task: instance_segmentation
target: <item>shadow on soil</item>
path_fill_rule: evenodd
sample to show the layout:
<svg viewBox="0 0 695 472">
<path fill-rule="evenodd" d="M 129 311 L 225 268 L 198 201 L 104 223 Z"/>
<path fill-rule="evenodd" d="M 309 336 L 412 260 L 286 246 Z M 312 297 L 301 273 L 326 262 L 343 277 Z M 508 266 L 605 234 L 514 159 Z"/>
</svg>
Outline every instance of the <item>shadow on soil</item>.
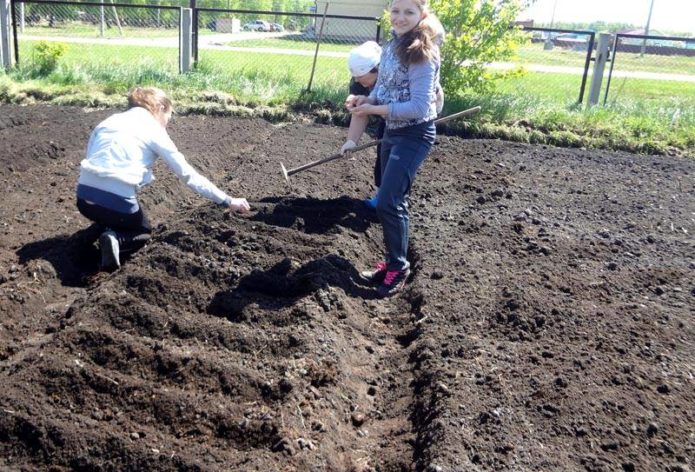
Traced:
<svg viewBox="0 0 695 472">
<path fill-rule="evenodd" d="M 349 261 L 336 255 L 330 255 L 311 261 L 299 267 L 294 266 L 292 261 L 286 258 L 266 271 L 255 270 L 240 279 L 237 287 L 230 291 L 226 290 L 216 293 L 207 309 L 208 313 L 237 322 L 245 320 L 245 307 L 253 303 L 265 310 L 275 310 L 296 305 L 299 299 L 308 296 L 313 296 L 326 312 L 341 302 L 331 293 L 331 287 L 339 287 L 351 298 L 376 299 L 376 290 L 360 282 L 359 273 Z"/>
<path fill-rule="evenodd" d="M 17 251 L 20 263 L 25 264 L 33 260 L 43 259 L 50 263 L 64 286 L 81 287 L 87 285 L 87 278 L 99 272 L 99 252 L 94 244 L 102 230 L 96 225 L 92 225 L 71 235 L 62 235 L 26 244 Z"/>
<path fill-rule="evenodd" d="M 361 233 L 378 221 L 375 211 L 366 207 L 362 200 L 346 197 L 334 199 L 299 198 L 285 198 L 269 197 L 260 201 L 259 212 L 251 219 L 270 225 L 296 229 L 309 234 L 323 234 L 339 226 Z M 267 208 L 262 204 L 270 204 Z"/>
</svg>

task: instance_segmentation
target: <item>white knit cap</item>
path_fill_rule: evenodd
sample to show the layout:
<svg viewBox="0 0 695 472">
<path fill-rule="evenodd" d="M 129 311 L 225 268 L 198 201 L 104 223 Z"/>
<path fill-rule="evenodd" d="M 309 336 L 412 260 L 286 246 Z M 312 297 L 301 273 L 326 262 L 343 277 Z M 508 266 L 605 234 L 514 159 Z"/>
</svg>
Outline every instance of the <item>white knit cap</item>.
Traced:
<svg viewBox="0 0 695 472">
<path fill-rule="evenodd" d="M 350 72 L 353 77 L 360 77 L 366 74 L 379 65 L 382 49 L 375 41 L 368 41 L 351 50 L 348 57 L 348 67 Z"/>
</svg>

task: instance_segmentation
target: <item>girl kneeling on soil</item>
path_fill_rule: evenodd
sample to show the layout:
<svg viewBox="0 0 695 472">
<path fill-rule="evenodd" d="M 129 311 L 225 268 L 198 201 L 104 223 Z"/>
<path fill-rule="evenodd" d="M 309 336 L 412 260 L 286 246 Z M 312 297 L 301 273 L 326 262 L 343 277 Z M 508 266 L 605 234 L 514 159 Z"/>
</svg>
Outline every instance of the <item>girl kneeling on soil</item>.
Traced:
<svg viewBox="0 0 695 472">
<path fill-rule="evenodd" d="M 158 156 L 162 157 L 170 169 L 189 187 L 198 194 L 235 211 L 244 212 L 249 211 L 249 205 L 245 198 L 232 198 L 196 171 L 178 150 L 166 131 L 173 109 L 171 101 L 162 90 L 152 87 L 146 88 L 136 87 L 128 93 L 128 110 L 111 116 L 96 126 L 89 139 L 86 158 L 81 162 L 81 169 L 77 189 L 77 206 L 81 214 L 105 228 L 99 239 L 102 268 L 109 270 L 120 267 L 120 253 L 138 250 L 149 238 L 152 227 L 137 199 L 137 191 L 155 179 L 151 170 Z"/>
<path fill-rule="evenodd" d="M 440 61 L 437 40 L 442 31 L 441 24 L 427 9 L 427 0 L 392 0 L 390 11 L 393 38 L 384 46 L 376 86 L 368 97 L 361 97 L 350 110 L 354 116 L 379 115 L 386 117 L 386 129 L 381 148 L 382 182 L 378 192 L 376 210 L 383 227 L 386 258 L 377 264 L 374 270 L 363 272 L 362 277 L 369 282 L 380 283 L 378 294 L 383 297 L 392 295 L 402 290 L 410 273 L 408 258 L 409 218 L 407 198 L 417 170 L 429 153 L 435 138 L 435 126 L 433 122 L 437 114 L 437 96 Z"/>
</svg>

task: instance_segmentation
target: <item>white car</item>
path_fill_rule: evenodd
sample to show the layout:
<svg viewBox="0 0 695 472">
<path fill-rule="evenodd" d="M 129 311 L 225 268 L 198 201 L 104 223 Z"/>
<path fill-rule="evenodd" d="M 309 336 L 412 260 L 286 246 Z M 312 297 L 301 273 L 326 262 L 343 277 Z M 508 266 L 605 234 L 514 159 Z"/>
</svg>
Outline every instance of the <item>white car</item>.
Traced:
<svg viewBox="0 0 695 472">
<path fill-rule="evenodd" d="M 262 20 L 257 20 L 243 25 L 243 29 L 249 31 L 271 31 L 271 27 L 270 23 Z"/>
</svg>

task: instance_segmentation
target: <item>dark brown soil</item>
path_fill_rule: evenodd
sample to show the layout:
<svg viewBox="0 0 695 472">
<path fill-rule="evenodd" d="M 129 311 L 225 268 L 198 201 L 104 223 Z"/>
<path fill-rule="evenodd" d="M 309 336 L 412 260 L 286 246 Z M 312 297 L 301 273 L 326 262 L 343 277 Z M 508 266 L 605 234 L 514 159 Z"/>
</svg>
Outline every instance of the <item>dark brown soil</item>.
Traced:
<svg viewBox="0 0 695 472">
<path fill-rule="evenodd" d="M 113 274 L 97 272 L 94 232 L 74 208 L 74 186 L 90 129 L 112 111 L 1 105 L 0 110 L 0 178 L 3 190 L 0 220 L 0 470 L 518 471 L 686 471 L 695 468 L 695 335 L 693 325 L 695 302 L 695 161 L 683 159 L 561 149 L 442 136 L 416 181 L 411 202 L 413 279 L 401 296 L 381 301 L 355 275 L 380 258 L 381 232 L 373 214 L 359 202 L 371 192 L 372 151 L 295 175 L 290 188 L 281 179 L 279 162 L 291 167 L 334 153 L 341 143 L 346 129 L 308 124 L 276 126 L 263 121 L 197 116 L 180 117 L 170 133 L 192 163 L 230 193 L 248 197 L 255 209 L 246 216 L 230 216 L 185 189 L 163 165 L 156 168 L 157 180 L 141 197 L 157 227 L 152 241 Z"/>
</svg>

